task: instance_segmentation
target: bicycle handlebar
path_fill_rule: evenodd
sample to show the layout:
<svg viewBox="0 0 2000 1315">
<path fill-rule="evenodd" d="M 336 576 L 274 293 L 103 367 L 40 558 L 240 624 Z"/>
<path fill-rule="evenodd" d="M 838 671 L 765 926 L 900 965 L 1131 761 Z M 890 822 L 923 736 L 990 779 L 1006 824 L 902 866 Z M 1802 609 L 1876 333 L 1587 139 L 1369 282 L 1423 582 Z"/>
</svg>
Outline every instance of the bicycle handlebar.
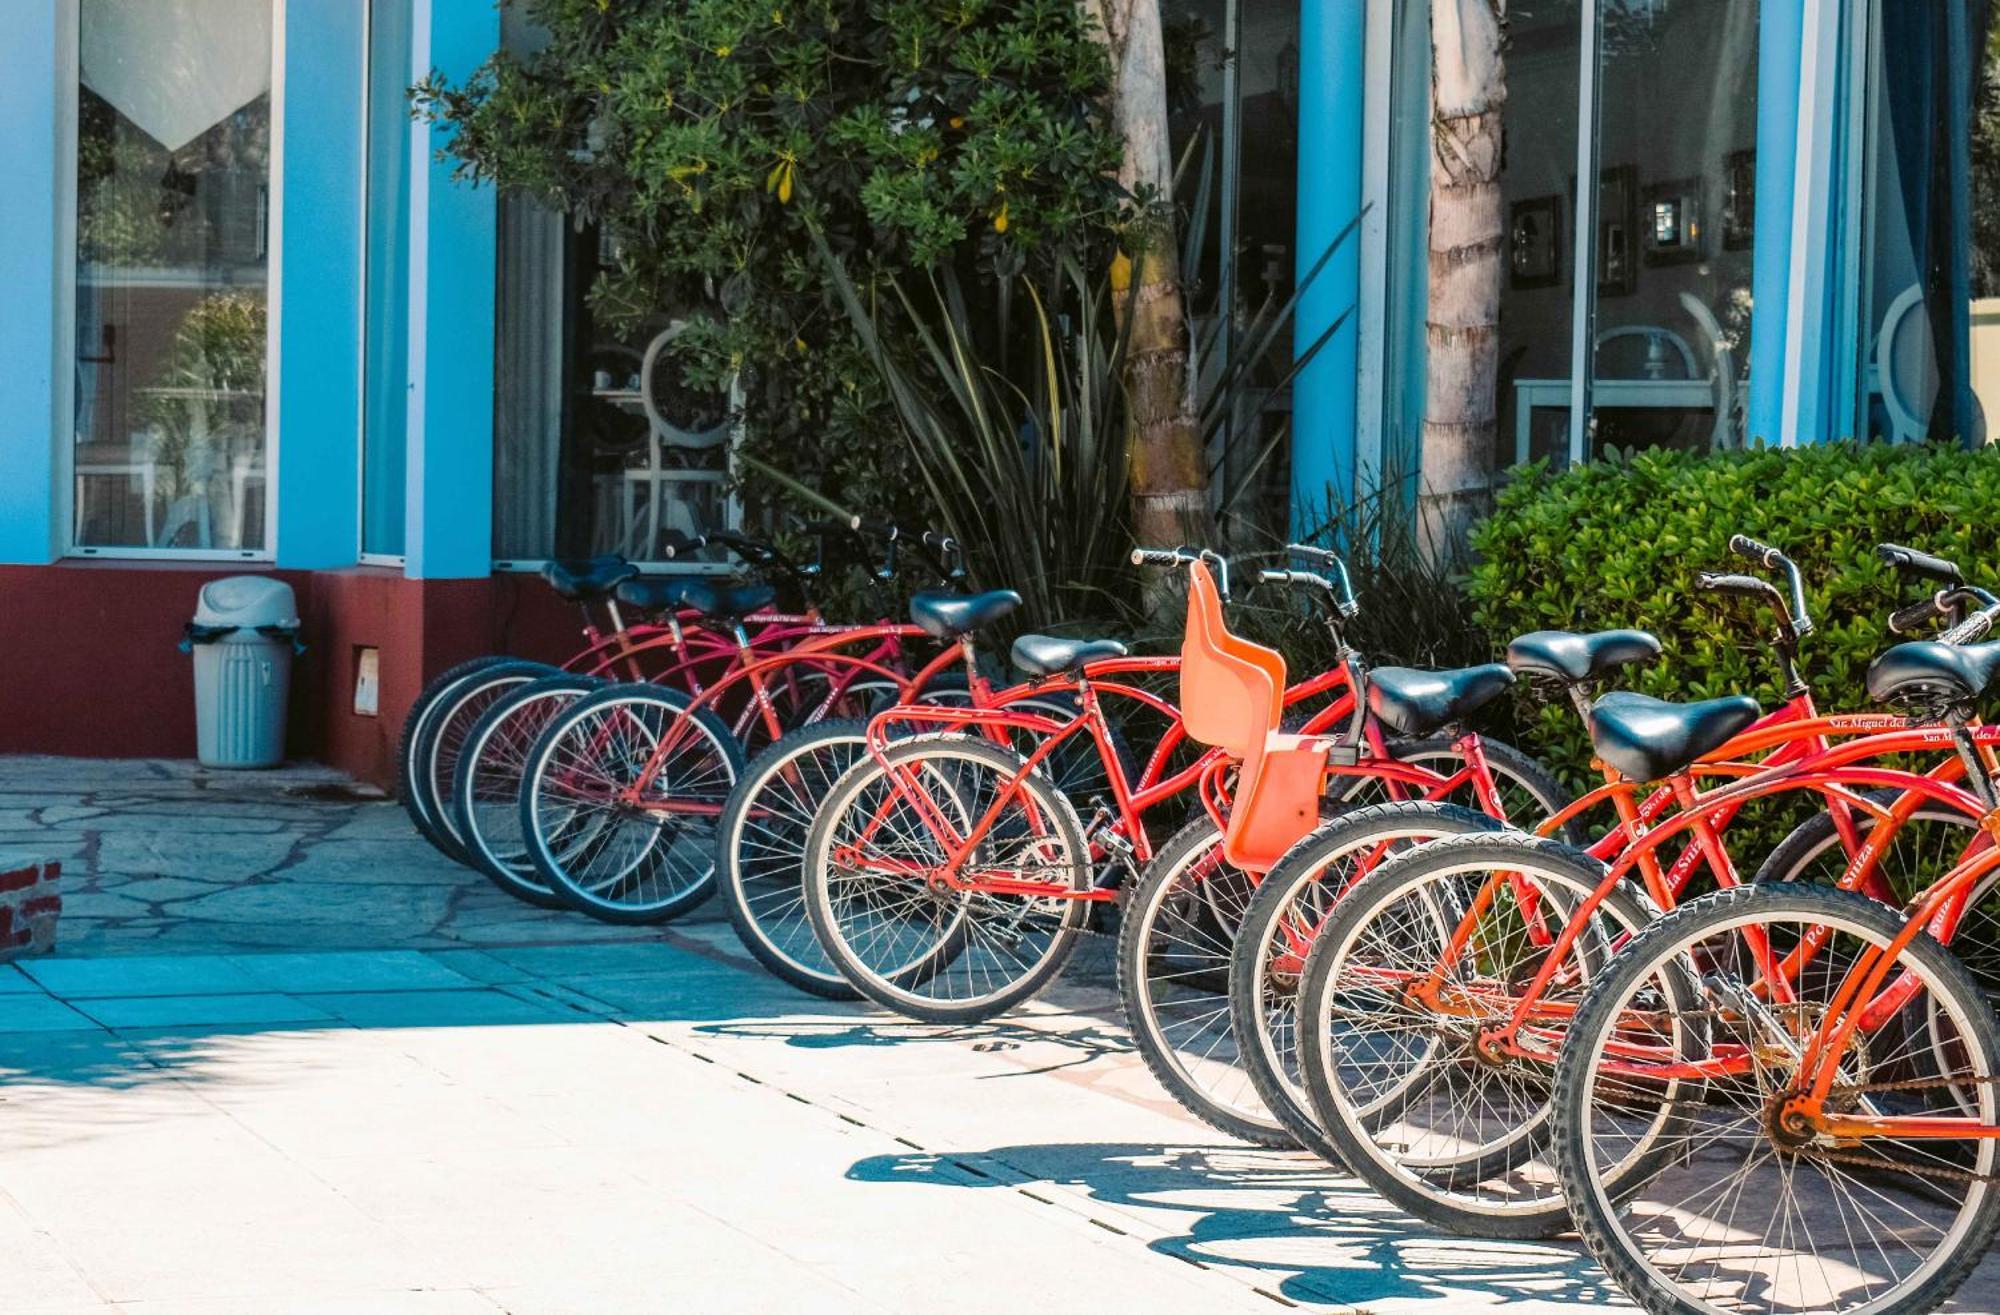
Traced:
<svg viewBox="0 0 2000 1315">
<path fill-rule="evenodd" d="M 1787 560 L 1782 552 L 1748 535 L 1733 534 L 1728 543 L 1730 551 L 1759 563 L 1769 569 L 1776 568 Z"/>
<path fill-rule="evenodd" d="M 1956 645 L 1970 644 L 1982 638 L 1991 630 L 1996 620 L 2000 620 L 2000 600 L 1989 603 L 1937 637 L 1940 642 Z"/>
<path fill-rule="evenodd" d="M 1784 600 L 1776 586 L 1763 578 L 1740 574 L 1707 572 L 1698 572 L 1695 578 L 1696 587 L 1705 591 L 1727 594 L 1766 602 L 1783 612 Z"/>
<path fill-rule="evenodd" d="M 1220 554 L 1210 549 L 1192 549 L 1184 547 L 1168 550 L 1135 547 L 1128 558 L 1134 566 L 1177 567 L 1188 565 L 1198 561 L 1206 563 L 1214 569 L 1217 577 L 1217 587 L 1222 598 L 1226 600 L 1230 597 L 1229 561 Z"/>
<path fill-rule="evenodd" d="M 1801 574 L 1796 564 L 1782 551 L 1748 535 L 1733 534 L 1728 543 L 1729 550 L 1737 555 L 1756 562 L 1766 569 L 1779 570 L 1785 575 L 1788 597 L 1772 587 L 1772 592 L 1777 596 L 1774 604 L 1783 624 L 1787 626 L 1794 640 L 1813 632 L 1815 627 L 1805 595 Z"/>
<path fill-rule="evenodd" d="M 1332 575 L 1319 577 L 1329 586 L 1328 590 L 1340 615 L 1348 620 L 1358 614 L 1359 608 L 1345 560 L 1338 552 L 1308 544 L 1288 543 L 1286 549 L 1288 553 L 1316 562 L 1323 568 L 1330 568 Z"/>
<path fill-rule="evenodd" d="M 1950 587 L 1964 583 L 1962 573 L 1956 564 L 1931 554 L 1897 544 L 1885 543 L 1877 546 L 1878 557 L 1893 569 L 1905 575 L 1931 579 Z"/>
</svg>

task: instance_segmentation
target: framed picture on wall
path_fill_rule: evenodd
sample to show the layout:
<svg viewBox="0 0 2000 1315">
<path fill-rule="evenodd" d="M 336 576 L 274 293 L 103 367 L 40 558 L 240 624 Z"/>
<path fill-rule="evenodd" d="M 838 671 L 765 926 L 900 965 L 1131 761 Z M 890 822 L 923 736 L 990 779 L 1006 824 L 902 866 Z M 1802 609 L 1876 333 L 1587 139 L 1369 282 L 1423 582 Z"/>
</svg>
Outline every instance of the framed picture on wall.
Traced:
<svg viewBox="0 0 2000 1315">
<path fill-rule="evenodd" d="M 1640 234 L 1645 261 L 1648 265 L 1671 265 L 1702 260 L 1708 251 L 1701 179 L 1689 178 L 1653 184 L 1645 188 L 1645 203 L 1640 215 Z"/>
<path fill-rule="evenodd" d="M 1561 282 L 1561 197 L 1552 194 L 1515 201 L 1510 208 L 1508 239 L 1510 288 L 1521 289 L 1557 286 Z"/>
<path fill-rule="evenodd" d="M 1727 250 L 1742 250 L 1751 248 L 1754 240 L 1755 180 L 1755 149 L 1745 149 L 1730 153 L 1725 159 L 1724 188 L 1721 222 L 1723 247 Z"/>
</svg>

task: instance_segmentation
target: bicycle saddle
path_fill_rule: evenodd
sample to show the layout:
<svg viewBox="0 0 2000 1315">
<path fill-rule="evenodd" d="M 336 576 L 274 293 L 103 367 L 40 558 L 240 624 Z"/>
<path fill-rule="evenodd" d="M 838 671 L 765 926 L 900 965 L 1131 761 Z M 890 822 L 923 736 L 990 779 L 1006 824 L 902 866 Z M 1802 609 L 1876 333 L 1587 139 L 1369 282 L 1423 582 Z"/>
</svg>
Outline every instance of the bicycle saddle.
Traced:
<svg viewBox="0 0 2000 1315">
<path fill-rule="evenodd" d="M 1629 629 L 1617 629 L 1584 634 L 1564 631 L 1540 631 L 1518 636 L 1507 645 L 1506 664 L 1518 675 L 1574 682 L 1590 680 L 1621 665 L 1649 662 L 1661 654 L 1661 642 L 1650 633 Z"/>
<path fill-rule="evenodd" d="M 581 602 L 598 600 L 609 596 L 618 584 L 637 575 L 639 569 L 621 557 L 609 555 L 585 559 L 558 559 L 547 562 L 542 569 L 543 578 L 559 596 L 567 600 Z"/>
<path fill-rule="evenodd" d="M 1761 710 L 1754 698 L 1734 696 L 1689 703 L 1674 703 L 1631 692 L 1619 691 L 1604 695 L 1591 706 L 1590 733 L 1596 755 L 1628 779 L 1641 782 L 1659 780 L 1681 770 L 1728 741 L 1758 718 Z"/>
<path fill-rule="evenodd" d="M 1899 644 L 1883 652 L 1871 663 L 1866 680 L 1869 695 L 1878 701 L 1926 708 L 1969 704 L 1979 699 L 2000 669 L 2000 642 L 1956 646 L 1934 641 L 1917 641 Z"/>
<path fill-rule="evenodd" d="M 1024 634 L 1017 639 L 1011 650 L 1012 663 L 1020 670 L 1032 676 L 1050 676 L 1076 672 L 1087 663 L 1101 659 L 1125 656 L 1127 649 L 1123 644 L 1112 640 L 1086 640 L 1064 639 L 1038 634 Z"/>
<path fill-rule="evenodd" d="M 1460 669 L 1431 671 L 1399 667 L 1383 667 L 1368 672 L 1368 707 L 1384 725 L 1405 736 L 1420 737 L 1465 718 L 1513 684 L 1515 677 L 1506 665 L 1495 663 Z"/>
<path fill-rule="evenodd" d="M 912 622 L 937 639 L 951 641 L 977 630 L 1007 615 L 1021 605 L 1021 596 L 1013 590 L 995 590 L 969 595 L 938 591 L 921 591 L 910 597 L 909 612 Z"/>
<path fill-rule="evenodd" d="M 720 585 L 703 578 L 641 577 L 620 582 L 615 591 L 615 598 L 647 615 L 657 616 L 684 608 L 694 610 L 707 619 L 733 622 L 769 606 L 775 596 L 775 588 L 765 584 Z"/>
<path fill-rule="evenodd" d="M 620 583 L 614 591 L 615 600 L 647 616 L 656 617 L 677 611 L 686 606 L 685 597 L 686 586 L 692 582 L 683 577 L 640 576 Z"/>
</svg>

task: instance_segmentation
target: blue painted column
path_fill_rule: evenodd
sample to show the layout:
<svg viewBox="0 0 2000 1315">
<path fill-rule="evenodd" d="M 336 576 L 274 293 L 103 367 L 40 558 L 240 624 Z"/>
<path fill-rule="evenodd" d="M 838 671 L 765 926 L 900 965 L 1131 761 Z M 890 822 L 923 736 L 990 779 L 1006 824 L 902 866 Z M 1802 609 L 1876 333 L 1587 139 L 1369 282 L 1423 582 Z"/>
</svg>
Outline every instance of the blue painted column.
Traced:
<svg viewBox="0 0 2000 1315">
<path fill-rule="evenodd" d="M 1361 0 L 1302 0 L 1301 13 L 1296 271 L 1301 280 L 1360 209 L 1363 178 L 1365 51 L 1365 7 Z M 1358 324 L 1352 314 L 1293 384 L 1292 478 L 1294 527 L 1302 532 L 1315 528 L 1330 502 L 1346 505 L 1354 498 L 1358 348 Z M 1350 235 L 1300 299 L 1295 322 L 1295 351 L 1304 351 L 1358 301 L 1360 244 Z"/>
<path fill-rule="evenodd" d="M 355 0 L 286 0 L 282 7 L 283 92 L 275 296 L 280 335 L 274 373 L 277 398 L 276 560 L 281 567 L 334 568 L 354 565 L 358 554 L 359 360 L 364 148 L 362 104 L 366 77 L 365 5 Z"/>
<path fill-rule="evenodd" d="M 408 365 L 410 374 L 405 574 L 416 579 L 485 577 L 491 569 L 497 205 L 495 191 L 453 182 L 450 163 L 435 158 L 449 131 L 417 122 L 412 126 Z M 484 0 L 414 0 L 413 67 L 438 71 L 458 85 L 500 46 L 499 7 Z"/>
<path fill-rule="evenodd" d="M 1799 107 L 1801 56 L 1806 0 L 1762 0 L 1759 15 L 1759 53 L 1757 99 L 1752 332 L 1746 438 L 1776 446 L 1782 441 L 1785 364 L 1797 150 L 1800 130 Z"/>
<path fill-rule="evenodd" d="M 59 137 L 58 109 L 67 94 L 64 49 L 70 42 L 58 0 L 15 0 L 0 6 L 0 122 L 7 126 L 0 140 L 0 235 L 0 305 L 0 360 L 6 363 L 0 374 L 0 563 L 45 564 L 56 556 L 58 532 L 54 517 L 57 444 L 68 437 L 56 434 L 56 379 L 70 377 L 70 344 L 57 342 L 58 311 L 61 304 L 58 207 L 67 188 L 58 184 L 68 164 Z"/>
</svg>

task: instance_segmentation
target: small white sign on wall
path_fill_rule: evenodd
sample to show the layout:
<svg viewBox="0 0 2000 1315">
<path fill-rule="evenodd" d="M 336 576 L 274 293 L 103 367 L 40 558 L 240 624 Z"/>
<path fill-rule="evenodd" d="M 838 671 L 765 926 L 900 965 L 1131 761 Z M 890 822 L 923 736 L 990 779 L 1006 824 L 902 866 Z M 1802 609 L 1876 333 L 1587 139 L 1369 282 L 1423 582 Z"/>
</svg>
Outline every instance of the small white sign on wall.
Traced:
<svg viewBox="0 0 2000 1315">
<path fill-rule="evenodd" d="M 379 649 L 368 647 L 358 650 L 353 708 L 355 715 L 374 717 L 379 714 Z"/>
</svg>

